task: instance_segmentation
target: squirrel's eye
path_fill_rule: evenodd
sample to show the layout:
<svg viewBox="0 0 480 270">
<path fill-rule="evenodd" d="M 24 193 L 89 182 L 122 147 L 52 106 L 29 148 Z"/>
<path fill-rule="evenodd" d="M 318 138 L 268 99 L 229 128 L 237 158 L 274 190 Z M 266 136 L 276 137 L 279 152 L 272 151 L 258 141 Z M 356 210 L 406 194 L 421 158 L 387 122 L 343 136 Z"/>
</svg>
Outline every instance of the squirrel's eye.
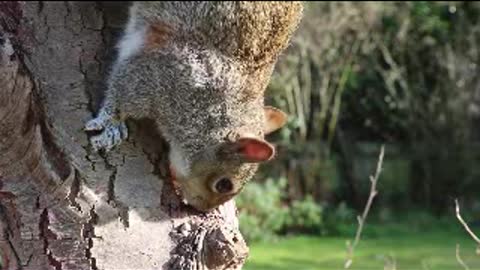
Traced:
<svg viewBox="0 0 480 270">
<path fill-rule="evenodd" d="M 228 193 L 232 191 L 233 189 L 233 185 L 232 181 L 228 178 L 221 178 L 214 182 L 213 187 L 213 191 L 219 193 Z"/>
</svg>

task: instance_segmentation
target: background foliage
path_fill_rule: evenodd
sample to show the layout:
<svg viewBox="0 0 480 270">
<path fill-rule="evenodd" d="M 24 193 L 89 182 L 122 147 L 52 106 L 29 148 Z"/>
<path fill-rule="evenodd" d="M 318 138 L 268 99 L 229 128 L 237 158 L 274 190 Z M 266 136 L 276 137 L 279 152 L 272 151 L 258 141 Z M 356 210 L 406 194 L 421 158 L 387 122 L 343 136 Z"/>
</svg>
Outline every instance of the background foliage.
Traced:
<svg viewBox="0 0 480 270">
<path fill-rule="evenodd" d="M 470 210 L 472 219 L 480 219 L 480 100 L 479 68 L 480 60 L 480 3 L 474 2 L 307 2 L 305 16 L 289 48 L 281 58 L 267 92 L 267 103 L 280 107 L 289 114 L 289 125 L 269 138 L 277 145 L 279 153 L 277 160 L 263 167 L 255 182 L 248 185 L 238 200 L 241 228 L 249 240 L 270 239 L 289 233 L 337 234 L 342 232 L 342 224 L 356 224 L 355 217 L 368 198 L 369 184 L 368 177 L 374 170 L 381 144 L 386 144 L 384 170 L 378 183 L 379 195 L 372 210 L 376 220 L 399 220 L 403 213 L 417 211 L 419 221 L 452 214 L 453 198 L 460 198 L 464 209 Z"/>
</svg>

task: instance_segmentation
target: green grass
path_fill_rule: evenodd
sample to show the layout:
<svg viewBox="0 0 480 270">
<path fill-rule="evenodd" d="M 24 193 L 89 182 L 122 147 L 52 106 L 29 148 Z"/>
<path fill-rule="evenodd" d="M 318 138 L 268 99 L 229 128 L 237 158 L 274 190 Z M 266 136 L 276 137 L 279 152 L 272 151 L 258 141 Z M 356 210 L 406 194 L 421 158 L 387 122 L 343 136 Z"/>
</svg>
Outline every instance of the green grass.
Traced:
<svg viewBox="0 0 480 270">
<path fill-rule="evenodd" d="M 475 244 L 472 239 L 468 238 L 464 232 L 458 228 L 447 228 L 443 230 L 435 229 L 435 225 L 432 225 L 432 229 L 419 231 L 406 227 L 400 228 L 381 228 L 377 230 L 369 230 L 377 233 L 368 233 L 360 242 L 356 249 L 352 267 L 350 269 L 354 270 L 375 269 L 384 269 L 386 256 L 394 256 L 396 263 L 396 270 L 412 270 L 416 269 L 427 270 L 445 270 L 464 269 L 458 263 L 455 256 L 456 243 L 460 244 L 461 257 L 471 270 L 480 270 L 480 255 L 475 255 Z M 345 245 L 347 237 L 327 237 L 295 236 L 284 238 L 272 243 L 256 243 L 250 245 L 250 256 L 243 270 L 322 270 L 343 269 L 346 253 Z"/>
</svg>

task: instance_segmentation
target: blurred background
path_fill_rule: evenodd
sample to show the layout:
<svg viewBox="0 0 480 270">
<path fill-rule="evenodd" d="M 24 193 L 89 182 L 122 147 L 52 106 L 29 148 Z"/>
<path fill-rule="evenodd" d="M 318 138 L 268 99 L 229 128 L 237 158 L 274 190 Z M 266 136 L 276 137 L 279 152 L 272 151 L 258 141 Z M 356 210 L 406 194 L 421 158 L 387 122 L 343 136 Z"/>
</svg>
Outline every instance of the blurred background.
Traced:
<svg viewBox="0 0 480 270">
<path fill-rule="evenodd" d="M 373 203 L 351 269 L 464 269 L 457 257 L 461 258 L 470 269 L 480 269 L 480 252 L 455 217 L 454 200 L 459 199 L 462 215 L 474 231 L 480 233 L 480 2 L 307 2 L 305 6 L 305 16 L 289 47 L 280 60 L 268 89 L 266 103 L 279 107 L 290 115 L 288 125 L 268 139 L 277 145 L 278 157 L 274 162 L 264 165 L 254 181 L 248 184 L 237 200 L 240 216 L 240 227 L 251 248 L 250 257 L 244 269 L 343 269 L 346 255 L 346 240 L 353 240 L 357 227 L 357 215 L 362 213 L 370 191 L 369 175 L 374 174 L 381 146 L 385 145 L 383 169 L 378 181 L 378 194 Z"/>
</svg>

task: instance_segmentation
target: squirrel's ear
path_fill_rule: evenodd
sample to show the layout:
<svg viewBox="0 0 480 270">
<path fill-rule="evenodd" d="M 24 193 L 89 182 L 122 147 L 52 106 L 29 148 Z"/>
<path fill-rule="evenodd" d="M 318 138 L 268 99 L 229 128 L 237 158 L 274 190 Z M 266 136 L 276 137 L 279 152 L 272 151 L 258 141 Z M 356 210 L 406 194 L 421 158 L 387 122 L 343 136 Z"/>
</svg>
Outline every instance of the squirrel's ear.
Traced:
<svg viewBox="0 0 480 270">
<path fill-rule="evenodd" d="M 236 143 L 237 147 L 237 152 L 245 161 L 250 162 L 264 162 L 269 160 L 275 155 L 275 150 L 273 146 L 266 141 L 254 138 L 240 138 Z"/>
<path fill-rule="evenodd" d="M 266 106 L 264 107 L 265 117 L 266 121 L 264 127 L 264 131 L 265 135 L 267 135 L 279 129 L 285 125 L 287 121 L 287 116 L 285 113 L 278 109 L 271 106 Z"/>
<path fill-rule="evenodd" d="M 223 148 L 225 157 L 230 156 L 236 156 L 246 162 L 253 163 L 258 163 L 267 161 L 273 158 L 275 152 L 275 148 L 269 143 L 263 140 L 255 138 L 246 137 L 242 137 L 234 142 Z"/>
</svg>

